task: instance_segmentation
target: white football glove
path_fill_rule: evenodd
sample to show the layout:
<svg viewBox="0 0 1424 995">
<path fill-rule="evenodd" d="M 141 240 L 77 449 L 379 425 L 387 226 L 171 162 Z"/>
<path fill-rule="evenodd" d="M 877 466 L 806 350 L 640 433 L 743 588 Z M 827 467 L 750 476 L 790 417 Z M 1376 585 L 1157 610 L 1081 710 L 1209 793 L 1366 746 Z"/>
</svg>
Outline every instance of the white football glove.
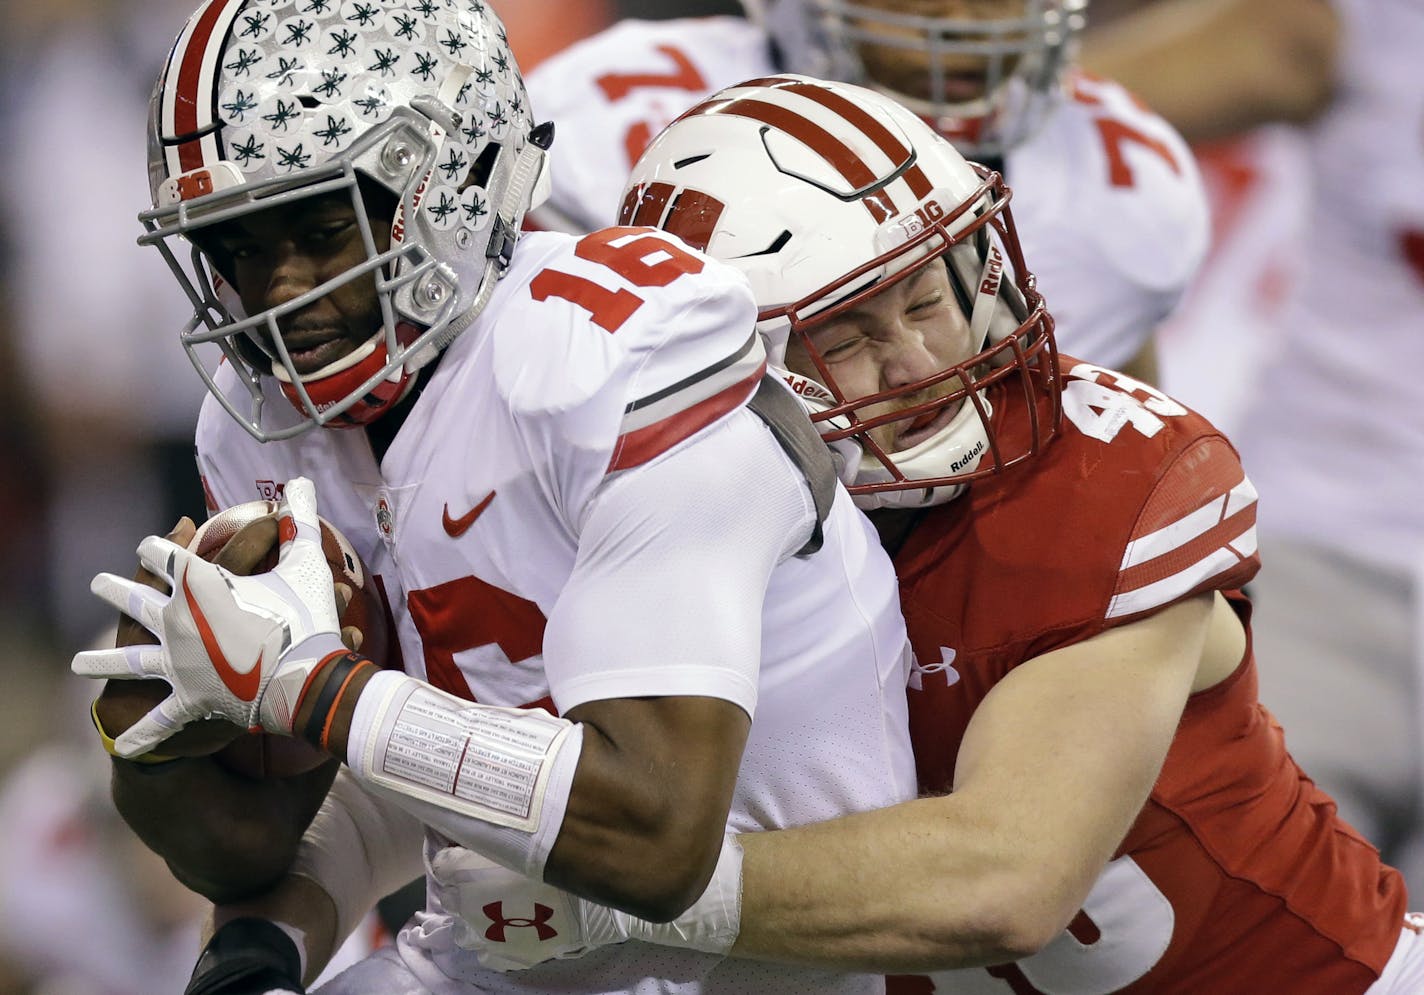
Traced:
<svg viewBox="0 0 1424 995">
<path fill-rule="evenodd" d="M 724 955 L 730 950 L 739 934 L 742 850 L 735 834 L 727 834 L 715 873 L 701 897 L 684 913 L 669 923 L 652 923 L 571 894 L 508 869 L 464 848 L 453 847 L 435 852 L 427 867 L 443 908 L 461 917 L 454 941 L 460 946 L 476 952 L 482 966 L 501 972 L 526 969 L 545 961 L 580 957 L 598 947 L 625 942 L 630 939 Z"/>
<path fill-rule="evenodd" d="M 116 753 L 125 758 L 147 753 L 190 721 L 213 717 L 290 736 L 297 704 L 310 672 L 331 655 L 348 652 L 341 639 L 331 571 L 322 551 L 314 488 L 309 479 L 295 478 L 286 485 L 278 510 L 280 545 L 279 564 L 268 573 L 240 577 L 165 539 L 150 535 L 137 548 L 143 565 L 170 583 L 169 595 L 110 573 L 100 573 L 90 585 L 95 594 L 157 635 L 160 643 L 78 653 L 70 666 L 77 675 L 107 679 L 165 679 L 173 693 L 115 740 Z"/>
</svg>

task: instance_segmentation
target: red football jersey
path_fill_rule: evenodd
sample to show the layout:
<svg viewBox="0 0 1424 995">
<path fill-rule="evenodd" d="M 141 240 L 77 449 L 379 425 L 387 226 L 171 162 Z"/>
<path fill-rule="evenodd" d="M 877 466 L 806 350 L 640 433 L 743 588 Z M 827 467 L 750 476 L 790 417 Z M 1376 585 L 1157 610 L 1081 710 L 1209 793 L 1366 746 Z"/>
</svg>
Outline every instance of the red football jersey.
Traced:
<svg viewBox="0 0 1424 995">
<path fill-rule="evenodd" d="M 1121 375 L 1063 356 L 1064 416 L 1060 436 L 1039 456 L 971 486 L 964 496 L 926 514 L 896 558 L 904 609 L 918 662 L 910 693 L 912 734 L 924 792 L 948 792 L 965 727 L 989 689 L 1020 663 L 1134 620 L 1202 591 L 1222 590 L 1245 623 L 1250 603 L 1236 590 L 1256 573 L 1255 493 L 1231 444 L 1207 421 L 1154 389 Z M 1283 991 L 1339 994 L 1363 992 L 1380 973 L 1398 939 L 1407 900 L 1402 879 L 1357 832 L 1336 818 L 1334 804 L 1297 768 L 1285 750 L 1281 729 L 1258 701 L 1255 666 L 1249 643 L 1244 659 L 1227 680 L 1191 697 L 1151 798 L 1070 928 L 1037 954 L 1015 964 L 936 975 L 940 991 L 964 992 L 1191 995 Z M 1027 431 L 1022 405 L 997 411 L 999 433 Z M 890 992 L 934 991 L 927 979 L 891 979 Z"/>
</svg>

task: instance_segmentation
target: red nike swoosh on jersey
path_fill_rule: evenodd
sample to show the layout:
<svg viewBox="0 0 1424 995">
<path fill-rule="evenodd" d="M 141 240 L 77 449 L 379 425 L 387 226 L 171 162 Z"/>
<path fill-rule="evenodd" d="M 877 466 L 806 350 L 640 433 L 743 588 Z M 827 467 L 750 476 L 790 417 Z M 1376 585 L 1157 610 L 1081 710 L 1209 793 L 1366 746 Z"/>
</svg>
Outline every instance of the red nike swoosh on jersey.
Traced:
<svg viewBox="0 0 1424 995">
<path fill-rule="evenodd" d="M 493 489 L 489 494 L 465 515 L 452 519 L 449 512 L 448 504 L 444 505 L 443 516 L 443 526 L 448 535 L 454 538 L 460 537 L 473 525 L 476 520 L 488 507 L 495 496 Z"/>
<path fill-rule="evenodd" d="M 216 672 L 226 687 L 241 700 L 249 702 L 254 700 L 260 687 L 262 650 L 246 674 L 239 672 L 231 665 L 223 653 L 209 624 L 187 582 L 188 567 L 185 567 L 182 579 L 182 589 L 207 654 Z"/>
</svg>

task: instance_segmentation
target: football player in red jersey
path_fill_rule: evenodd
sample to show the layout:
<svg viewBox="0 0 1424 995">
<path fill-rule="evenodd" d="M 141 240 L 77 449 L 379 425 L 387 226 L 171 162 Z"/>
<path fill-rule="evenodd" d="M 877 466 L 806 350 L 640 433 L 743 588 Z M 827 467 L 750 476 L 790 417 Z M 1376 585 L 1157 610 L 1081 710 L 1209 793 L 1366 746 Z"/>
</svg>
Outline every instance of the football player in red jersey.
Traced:
<svg viewBox="0 0 1424 995">
<path fill-rule="evenodd" d="M 1424 950 L 1402 881 L 1289 758 L 1280 728 L 1258 702 L 1244 585 L 1256 572 L 1255 493 L 1230 443 L 1204 419 L 1146 384 L 1057 352 L 1047 312 L 1022 257 L 1001 179 L 971 167 L 913 115 L 874 92 L 795 76 L 754 80 L 718 93 L 668 128 L 635 167 L 622 220 L 664 227 L 742 269 L 754 287 L 769 354 L 811 408 L 857 502 L 868 509 L 895 561 L 917 665 L 910 687 L 912 731 L 924 798 L 834 822 L 744 837 L 743 875 L 671 925 L 651 926 L 583 905 L 582 936 L 485 944 L 507 964 L 630 936 L 754 957 L 919 975 L 893 978 L 890 990 L 1025 993 L 1378 993 L 1424 991 Z"/>
</svg>

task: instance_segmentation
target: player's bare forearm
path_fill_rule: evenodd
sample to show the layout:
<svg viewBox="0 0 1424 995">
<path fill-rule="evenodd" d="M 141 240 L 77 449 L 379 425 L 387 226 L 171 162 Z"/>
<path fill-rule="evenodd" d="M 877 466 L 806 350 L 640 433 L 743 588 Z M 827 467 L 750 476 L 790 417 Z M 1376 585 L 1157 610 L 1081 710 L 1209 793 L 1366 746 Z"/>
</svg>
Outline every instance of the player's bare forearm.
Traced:
<svg viewBox="0 0 1424 995">
<path fill-rule="evenodd" d="M 1277 121 L 1300 123 L 1310 120 L 1327 105 L 1334 91 L 1339 35 L 1338 17 L 1328 0 L 1169 0 L 1140 9 L 1086 34 L 1081 61 L 1086 68 L 1124 84 L 1176 127 L 1192 143 L 1229 137 L 1254 126 Z"/>
<path fill-rule="evenodd" d="M 957 758 L 954 793 L 792 830 L 743 836 L 742 925 L 734 955 L 836 968 L 909 973 L 1002 963 L 1033 955 L 1067 926 L 1149 796 L 1197 674 L 1213 619 L 1214 598 L 1204 595 L 1162 610 L 1153 616 L 1026 662 L 1000 682 L 977 709 Z M 1239 660 L 1239 646 L 1222 651 Z"/>
<path fill-rule="evenodd" d="M 912 973 L 952 967 L 1010 962 L 1023 954 L 1003 941 L 1009 934 L 987 903 L 975 910 L 985 869 L 1000 864 L 999 855 L 982 853 L 986 826 L 976 820 L 969 807 L 948 796 L 922 799 L 794 829 L 743 835 L 742 920 L 733 956 L 853 971 Z"/>
<path fill-rule="evenodd" d="M 198 757 L 147 767 L 121 760 L 113 761 L 112 791 L 114 803 L 122 817 L 148 847 L 165 860 L 179 881 L 215 903 L 241 900 L 264 891 L 278 881 L 290 865 L 301 837 L 318 809 L 336 773 L 337 765 L 329 764 L 290 778 L 250 779 L 230 773 L 212 759 Z"/>
<path fill-rule="evenodd" d="M 667 921 L 682 912 L 702 893 L 717 862 L 740 760 L 751 722 L 745 712 L 729 702 L 706 696 L 591 701 L 570 711 L 568 718 L 584 724 L 584 745 L 563 825 L 546 867 L 545 880 L 562 888 L 653 921 Z"/>
<path fill-rule="evenodd" d="M 583 746 L 564 818 L 544 872 L 546 880 L 574 893 L 654 921 L 672 919 L 695 900 L 708 881 L 718 858 L 735 780 L 750 723 L 744 710 L 726 701 L 706 696 L 591 701 L 574 709 L 565 717 L 584 726 Z M 345 759 L 356 705 L 375 671 L 368 667 L 354 673 L 325 726 L 327 751 Z M 311 702 L 319 698 L 329 673 L 317 674 L 294 726 L 315 741 Z"/>
</svg>

